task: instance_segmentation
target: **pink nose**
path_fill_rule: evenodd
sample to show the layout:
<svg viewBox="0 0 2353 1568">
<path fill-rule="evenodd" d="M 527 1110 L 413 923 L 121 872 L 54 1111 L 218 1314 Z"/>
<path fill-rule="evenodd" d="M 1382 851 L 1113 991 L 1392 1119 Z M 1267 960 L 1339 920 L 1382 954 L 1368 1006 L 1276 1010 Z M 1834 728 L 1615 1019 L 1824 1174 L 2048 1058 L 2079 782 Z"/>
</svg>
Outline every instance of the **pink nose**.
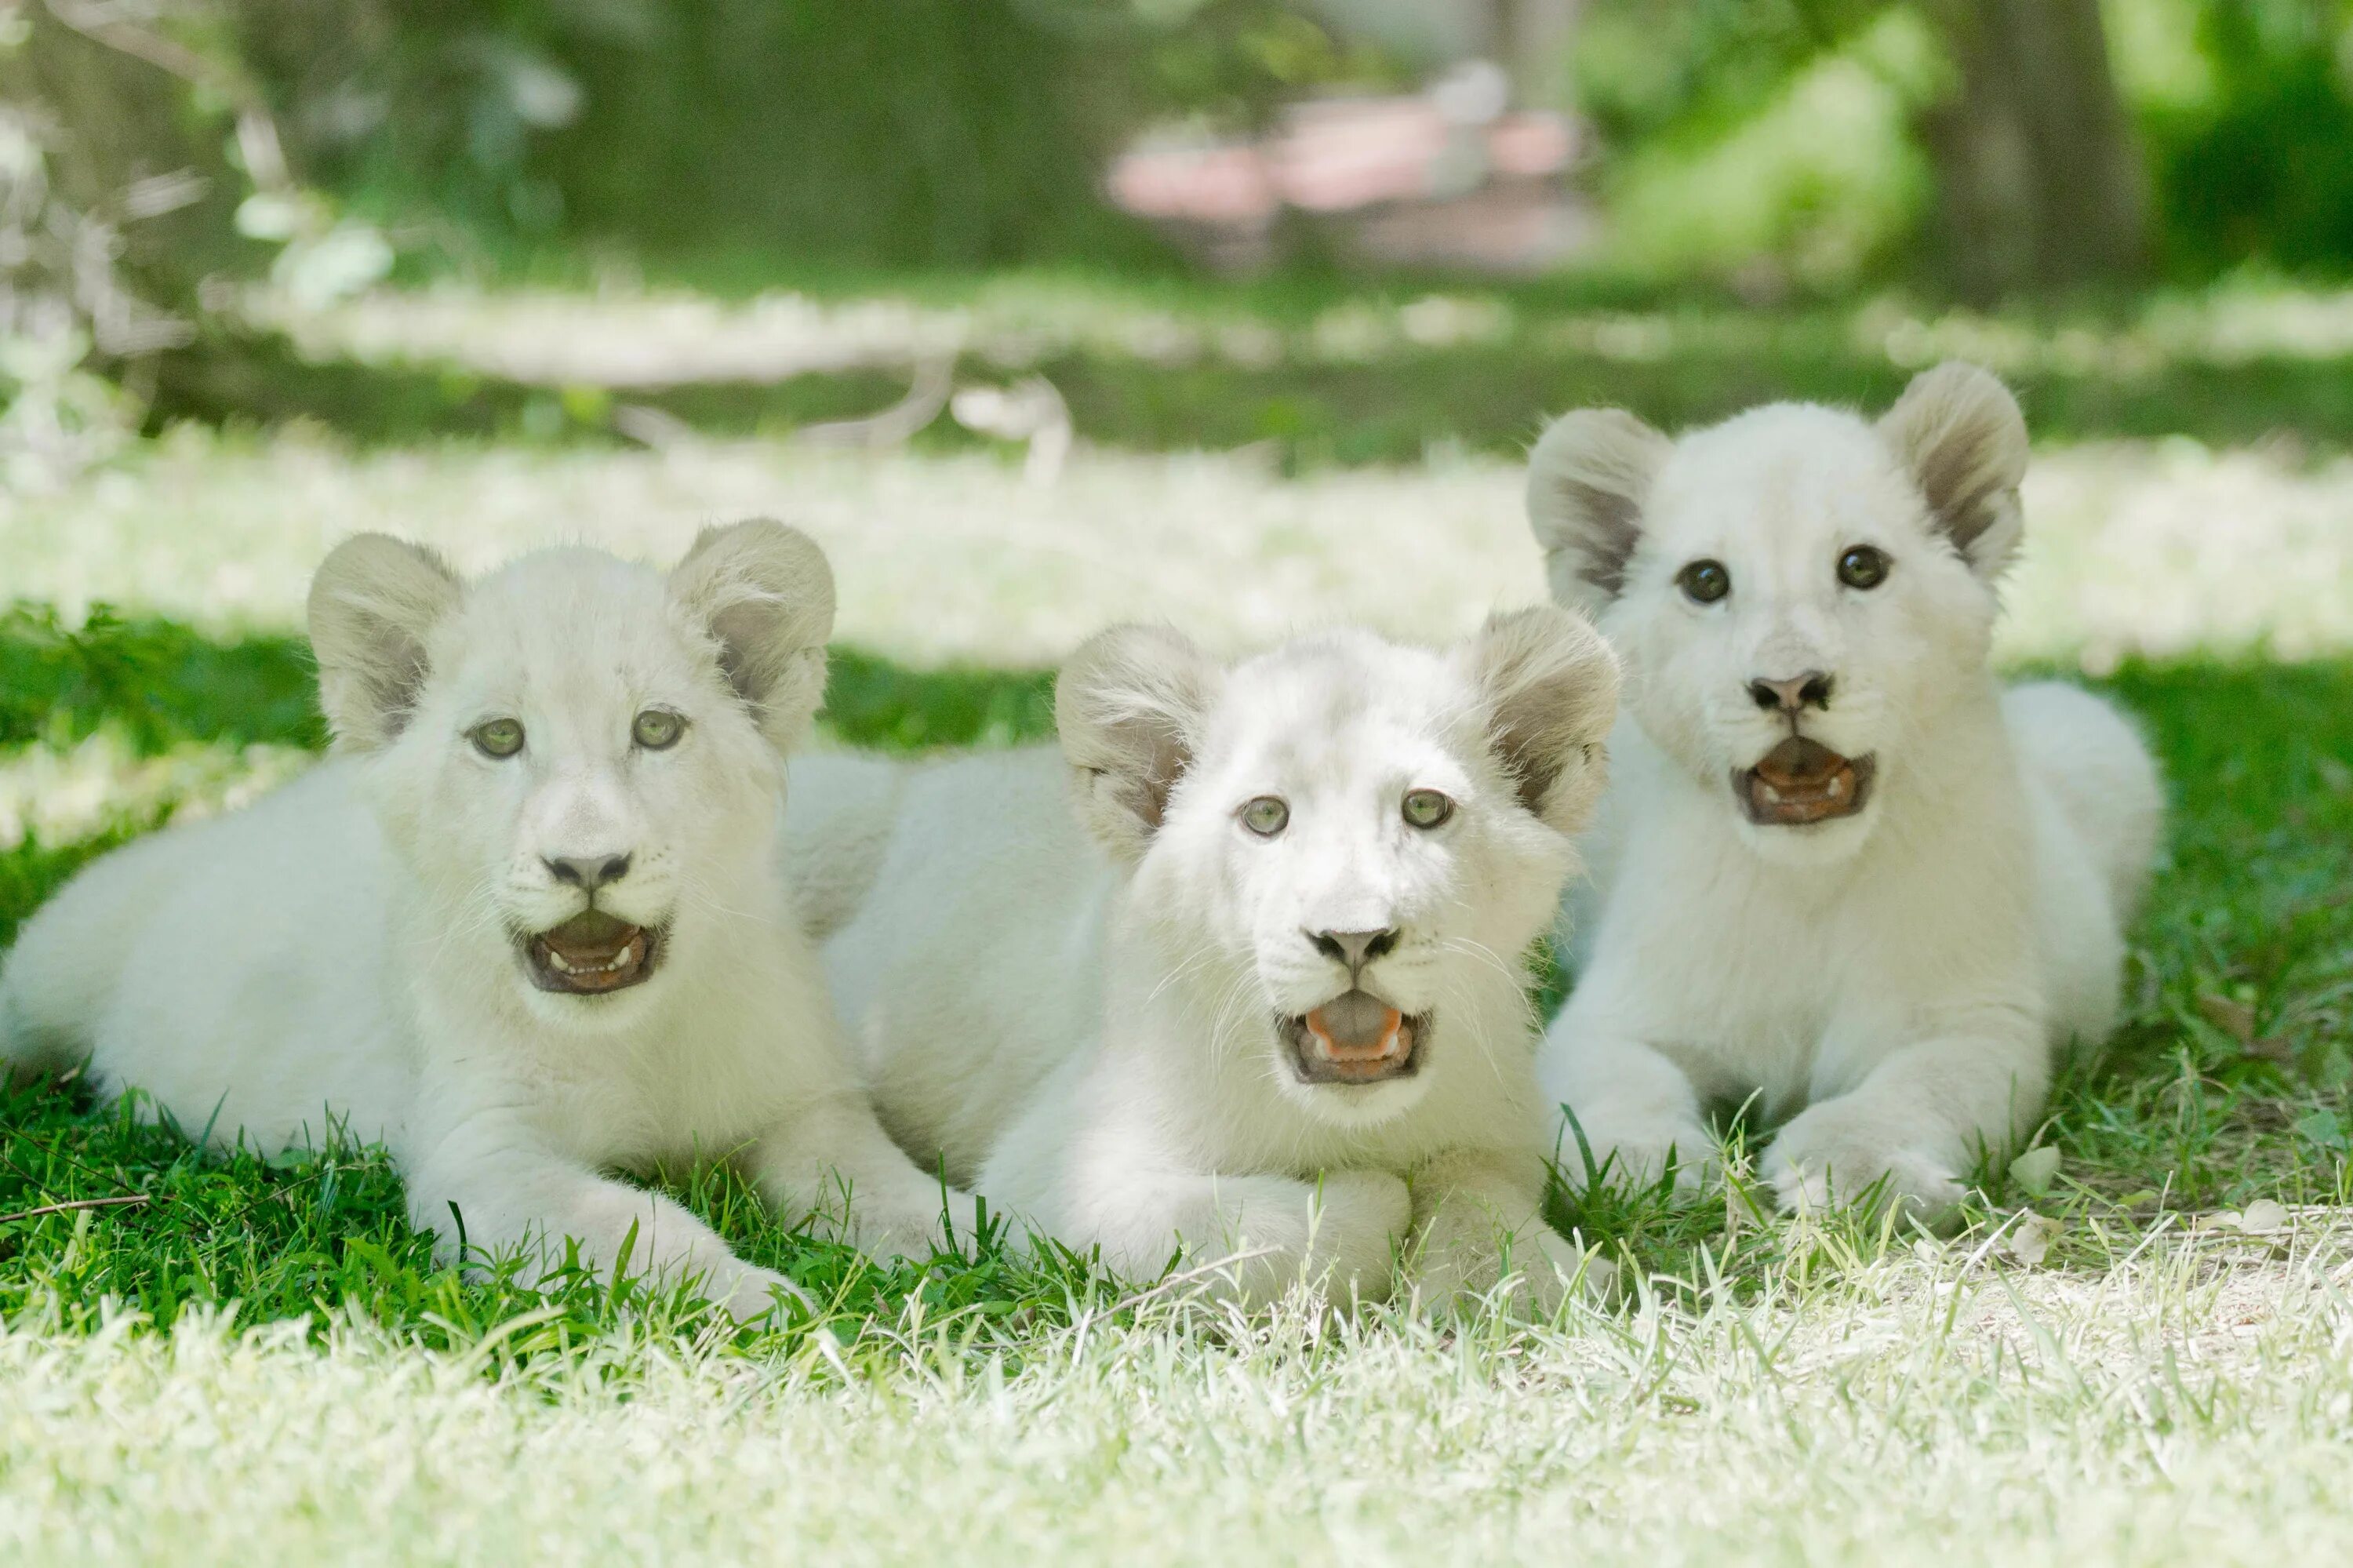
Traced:
<svg viewBox="0 0 2353 1568">
<path fill-rule="evenodd" d="M 1833 687 L 1833 679 L 1829 673 L 1816 670 L 1783 679 L 1755 678 L 1748 683 L 1748 694 L 1760 709 L 1778 712 L 1795 717 L 1807 706 L 1828 710 Z"/>
</svg>

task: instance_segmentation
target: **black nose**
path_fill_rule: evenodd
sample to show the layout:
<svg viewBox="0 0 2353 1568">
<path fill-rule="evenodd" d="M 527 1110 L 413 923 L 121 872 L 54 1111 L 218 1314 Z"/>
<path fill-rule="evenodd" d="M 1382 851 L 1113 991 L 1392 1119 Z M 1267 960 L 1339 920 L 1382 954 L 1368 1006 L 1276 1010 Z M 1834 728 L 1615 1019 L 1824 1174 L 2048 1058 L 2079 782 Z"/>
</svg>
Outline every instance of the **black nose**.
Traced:
<svg viewBox="0 0 2353 1568">
<path fill-rule="evenodd" d="M 1785 679 L 1754 678 L 1748 684 L 1748 693 L 1758 708 L 1796 716 L 1807 706 L 1828 710 L 1833 688 L 1833 676 L 1816 669 Z"/>
<path fill-rule="evenodd" d="M 1308 933 L 1309 938 L 1318 951 L 1345 965 L 1354 977 L 1367 964 L 1391 951 L 1397 945 L 1398 934 L 1395 927 L 1382 930 L 1345 932 L 1330 930 Z"/>
<path fill-rule="evenodd" d="M 543 857 L 543 863 L 551 875 L 558 882 L 577 886 L 590 893 L 626 875 L 631 864 L 631 856 L 628 854 Z"/>
</svg>

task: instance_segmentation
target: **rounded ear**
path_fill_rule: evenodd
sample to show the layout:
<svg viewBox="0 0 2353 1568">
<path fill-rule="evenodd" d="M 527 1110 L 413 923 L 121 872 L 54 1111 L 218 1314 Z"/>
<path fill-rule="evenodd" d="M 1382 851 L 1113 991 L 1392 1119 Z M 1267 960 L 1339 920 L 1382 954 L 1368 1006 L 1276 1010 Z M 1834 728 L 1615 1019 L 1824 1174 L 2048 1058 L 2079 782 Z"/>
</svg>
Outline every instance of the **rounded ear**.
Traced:
<svg viewBox="0 0 2353 1568">
<path fill-rule="evenodd" d="M 827 647 L 836 614 L 833 576 L 822 551 L 806 534 L 775 520 L 756 519 L 703 530 L 668 580 L 671 602 L 714 640 L 720 669 L 772 745 L 784 751 L 801 740 L 824 694 Z"/>
<path fill-rule="evenodd" d="M 1659 470 L 1672 449 L 1672 441 L 1634 416 L 1619 409 L 1588 409 L 1569 413 L 1552 422 L 1530 454 L 1527 503 L 1532 530 L 1546 554 L 1553 597 L 1562 604 L 1596 614 L 1623 590 L 1626 565 L 1640 537 L 1641 511 Z"/>
<path fill-rule="evenodd" d="M 318 667 L 322 705 L 340 749 L 364 752 L 387 745 L 404 730 L 430 671 L 427 645 L 429 631 L 464 598 L 463 582 L 436 553 L 419 546 L 379 533 L 364 533 L 345 540 L 328 555 L 314 575 L 308 600 L 308 625 Z"/>
<path fill-rule="evenodd" d="M 1055 713 L 1061 747 L 1071 772 L 1073 799 L 1087 828 L 1115 859 L 1129 865 L 1140 859 L 1162 822 L 1169 795 L 1192 761 L 1203 722 L 1222 682 L 1223 669 L 1186 637 L 1164 626 L 1125 625 L 1104 630 L 1082 646 L 1063 668 L 1056 684 Z"/>
<path fill-rule="evenodd" d="M 1953 360 L 1916 376 L 1878 425 L 1881 434 L 1921 489 L 1933 525 L 1947 536 L 1976 574 L 1989 581 L 2000 575 L 2016 553 L 2023 531 L 2019 493 L 2029 458 L 2029 433 L 2015 397 L 1993 375 L 1973 365 Z"/>
<path fill-rule="evenodd" d="M 1483 702 L 1490 745 L 1527 810 L 1565 834 L 1583 830 L 1608 779 L 1606 740 L 1618 715 L 1619 662 L 1605 641 L 1581 615 L 1555 606 L 1541 605 L 1493 616 L 1463 650 Z"/>
</svg>

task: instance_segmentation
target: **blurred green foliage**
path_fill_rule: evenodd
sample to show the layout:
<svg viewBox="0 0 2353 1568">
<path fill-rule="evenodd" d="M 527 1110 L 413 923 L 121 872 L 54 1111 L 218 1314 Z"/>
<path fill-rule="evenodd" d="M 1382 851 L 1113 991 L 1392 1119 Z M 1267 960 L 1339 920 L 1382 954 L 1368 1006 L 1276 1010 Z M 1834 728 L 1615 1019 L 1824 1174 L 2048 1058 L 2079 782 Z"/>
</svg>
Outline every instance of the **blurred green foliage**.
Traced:
<svg viewBox="0 0 2353 1568">
<path fill-rule="evenodd" d="M 1103 160 L 1141 127 L 1179 120 L 1228 131 L 1264 126 L 1281 104 L 1334 85 L 1406 86 L 1406 69 L 1335 22 L 1346 8 L 1296 0 L 176 0 L 155 8 L 153 29 L 203 68 L 183 72 L 182 128 L 210 114 L 224 143 L 240 94 L 268 101 L 297 175 L 389 228 L 414 256 L 481 260 L 602 239 L 653 257 L 744 246 L 808 264 L 967 267 L 1062 257 L 1149 268 L 1169 264 L 1156 237 L 1111 212 L 1099 196 Z M 1968 0 L 1587 0 L 1570 48 L 1574 106 L 1595 131 L 1582 172 L 1611 217 L 1599 265 L 1650 280 L 1757 275 L 1819 292 L 1919 270 L 1936 172 L 1922 149 L 1921 119 L 1954 90 L 1954 68 L 1938 32 Z M 2147 161 L 2159 260 L 2177 276 L 2206 276 L 2249 262 L 2336 274 L 2353 253 L 2353 0 L 2105 0 L 2109 55 Z M 104 47 L 56 28 L 57 69 L 22 70 L 56 99 Z M 151 69 L 118 52 L 108 79 Z"/>
<path fill-rule="evenodd" d="M 1166 260 L 1152 236 L 1112 213 L 1097 195 L 1104 156 L 1142 121 L 1175 114 L 1253 125 L 1282 98 L 1330 79 L 1379 79 L 1380 61 L 1274 0 L 232 0 L 239 50 L 266 85 L 303 171 L 385 220 L 456 245 L 612 237 L 659 255 L 721 243 L 762 245 L 797 258 L 858 264 L 974 264 L 1076 255 L 1138 263 Z"/>
<path fill-rule="evenodd" d="M 1931 271 L 1921 241 L 1934 189 L 1918 132 L 1923 114 L 1954 90 L 1952 68 L 1922 0 L 1588 0 L 1574 64 L 1577 102 L 1601 139 L 1595 176 L 1613 225 L 1607 262 L 1639 277 L 1730 276 L 1762 265 L 1777 280 L 1831 292 L 1867 280 Z M 2154 218 L 2153 259 L 2167 276 L 2197 281 L 2251 265 L 2331 278 L 2353 270 L 2353 0 L 2103 0 L 2112 72 L 2145 156 Z"/>
<path fill-rule="evenodd" d="M 2256 260 L 2285 270 L 2342 275 L 2353 260 L 2353 5 L 2346 0 L 2164 0 L 2150 10 L 2173 12 L 2172 36 L 2147 39 L 2147 87 L 2137 104 L 2150 154 L 2168 259 L 2177 270 L 2195 276 Z M 2145 13 L 2117 32 L 2135 39 L 2154 19 Z"/>
<path fill-rule="evenodd" d="M 850 260 L 978 263 L 1039 250 L 1118 243 L 1092 195 L 1092 159 L 1105 131 L 1089 99 L 1090 6 L 1034 5 L 1019 0 L 236 0 L 243 49 L 268 85 L 305 172 L 394 221 L 447 217 L 475 237 L 621 234 L 659 250 L 728 238 Z"/>
<path fill-rule="evenodd" d="M 266 86 L 302 172 L 417 241 L 470 257 L 603 237 L 655 256 L 750 245 L 807 263 L 970 266 L 1058 257 L 1157 267 L 1168 260 L 1151 234 L 1109 212 L 1098 196 L 1103 160 L 1139 127 L 1180 119 L 1227 131 L 1263 126 L 1280 104 L 1334 84 L 1402 86 L 1402 66 L 1331 25 L 1332 9 L 1278 0 L 228 0 L 240 66 Z M 1820 292 L 1923 269 L 1922 235 L 1936 177 L 1919 136 L 1922 117 L 1954 90 L 1953 68 L 1925 0 L 1588 0 L 1573 43 L 1574 106 L 1596 132 L 1585 176 L 1612 218 L 1599 266 L 1652 281 L 1756 273 Z M 2107 0 L 2108 52 L 2147 163 L 2158 260 L 2176 276 L 2206 276 L 2251 261 L 2334 274 L 2353 252 L 2353 0 Z"/>
</svg>

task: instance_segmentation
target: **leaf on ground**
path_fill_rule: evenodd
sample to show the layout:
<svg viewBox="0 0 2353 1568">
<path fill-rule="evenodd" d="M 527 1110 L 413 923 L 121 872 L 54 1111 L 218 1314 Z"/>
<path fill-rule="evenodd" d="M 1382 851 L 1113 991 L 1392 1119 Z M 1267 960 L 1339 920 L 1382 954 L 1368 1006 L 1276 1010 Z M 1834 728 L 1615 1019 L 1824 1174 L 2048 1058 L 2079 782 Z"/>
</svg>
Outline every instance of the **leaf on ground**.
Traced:
<svg viewBox="0 0 2353 1568">
<path fill-rule="evenodd" d="M 2243 1046 L 2251 1044 L 2254 1037 L 2255 1017 L 2253 1007 L 2242 1001 L 2211 993 L 2200 995 L 2197 1001 L 2198 1011 L 2206 1021 L 2235 1039 Z"/>
<path fill-rule="evenodd" d="M 2045 1145 L 2028 1150 L 2010 1161 L 2009 1171 L 2010 1179 L 2031 1198 L 2041 1198 L 2048 1193 L 2061 1163 L 2061 1155 L 2056 1148 Z"/>
<path fill-rule="evenodd" d="M 2042 1263 L 2053 1241 L 2064 1228 L 2058 1220 L 2029 1212 L 2021 1215 L 2013 1227 L 2008 1239 L 2007 1249 L 2011 1256 L 2025 1266 L 2035 1266 Z"/>
<path fill-rule="evenodd" d="M 2333 1110 L 2325 1107 L 2310 1111 L 2295 1123 L 2295 1131 L 2307 1140 L 2334 1150 L 2344 1151 L 2353 1148 L 2353 1141 Z"/>
<path fill-rule="evenodd" d="M 2240 1216 L 2240 1229 L 2250 1233 L 2276 1231 L 2287 1228 L 2290 1223 L 2289 1211 L 2274 1200 L 2261 1199 L 2248 1204 Z"/>
</svg>

